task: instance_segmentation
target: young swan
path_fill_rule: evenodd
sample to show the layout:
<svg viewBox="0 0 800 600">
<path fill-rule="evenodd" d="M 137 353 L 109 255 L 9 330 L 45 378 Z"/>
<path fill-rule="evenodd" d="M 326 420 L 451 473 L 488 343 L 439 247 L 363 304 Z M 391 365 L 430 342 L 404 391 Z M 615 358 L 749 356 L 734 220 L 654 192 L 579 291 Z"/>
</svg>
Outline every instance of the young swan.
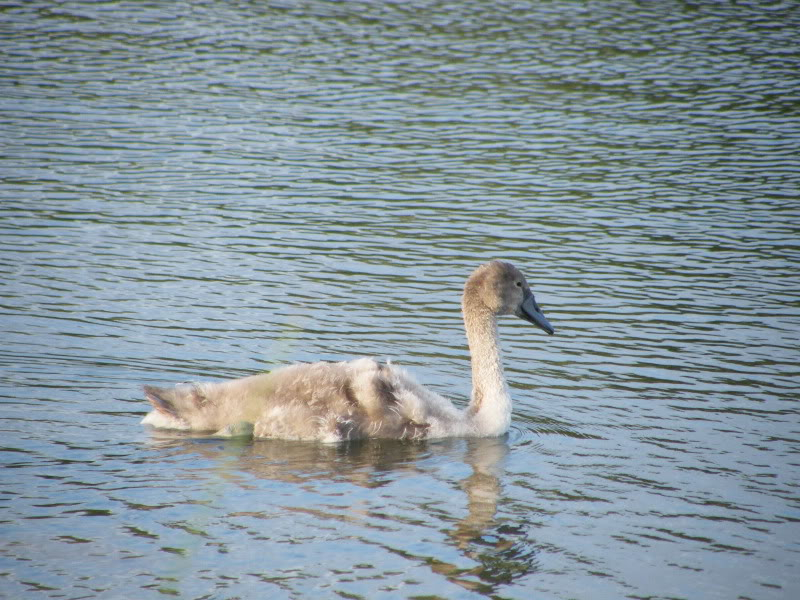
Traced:
<svg viewBox="0 0 800 600">
<path fill-rule="evenodd" d="M 459 410 L 447 399 L 423 387 L 403 369 L 368 358 L 336 363 L 322 362 L 287 366 L 268 373 L 217 383 L 184 383 L 171 388 L 144 386 L 145 395 L 154 408 L 141 422 L 159 428 L 213 433 L 218 436 L 251 435 L 255 437 L 333 442 L 363 438 L 419 439 L 474 436 L 479 437 L 499 436 L 506 432 L 510 424 L 511 400 L 502 369 L 496 322 L 497 315 L 516 315 L 536 325 L 550 335 L 555 331 L 539 308 L 522 273 L 508 262 L 492 261 L 477 268 L 466 281 L 462 301 L 462 310 L 471 357 L 473 387 L 471 401 L 465 410 Z"/>
</svg>

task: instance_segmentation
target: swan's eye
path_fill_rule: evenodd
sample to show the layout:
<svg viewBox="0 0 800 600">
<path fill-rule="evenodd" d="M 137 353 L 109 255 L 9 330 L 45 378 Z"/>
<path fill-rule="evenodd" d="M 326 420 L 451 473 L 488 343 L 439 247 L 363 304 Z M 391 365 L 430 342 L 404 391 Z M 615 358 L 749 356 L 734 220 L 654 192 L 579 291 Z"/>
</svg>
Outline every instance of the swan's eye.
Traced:
<svg viewBox="0 0 800 600">
<path fill-rule="evenodd" d="M 518 287 L 522 287 L 522 283 L 520 281 L 516 281 L 515 284 Z"/>
</svg>

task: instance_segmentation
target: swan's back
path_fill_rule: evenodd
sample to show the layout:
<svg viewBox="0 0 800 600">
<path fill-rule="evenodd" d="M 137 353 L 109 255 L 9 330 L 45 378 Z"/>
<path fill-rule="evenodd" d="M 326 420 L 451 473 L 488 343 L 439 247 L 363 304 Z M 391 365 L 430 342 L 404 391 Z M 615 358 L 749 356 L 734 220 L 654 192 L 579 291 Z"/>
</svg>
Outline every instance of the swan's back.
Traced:
<svg viewBox="0 0 800 600">
<path fill-rule="evenodd" d="M 225 382 L 181 384 L 170 389 L 145 386 L 146 396 L 155 409 L 142 422 L 156 427 L 221 433 L 241 431 L 244 424 L 252 424 L 252 435 L 261 438 L 336 441 L 376 437 L 403 439 L 422 439 L 443 428 L 456 426 L 460 416 L 447 401 L 424 388 L 402 369 L 367 358 L 346 362 L 324 362 L 291 365 L 268 373 Z"/>
</svg>

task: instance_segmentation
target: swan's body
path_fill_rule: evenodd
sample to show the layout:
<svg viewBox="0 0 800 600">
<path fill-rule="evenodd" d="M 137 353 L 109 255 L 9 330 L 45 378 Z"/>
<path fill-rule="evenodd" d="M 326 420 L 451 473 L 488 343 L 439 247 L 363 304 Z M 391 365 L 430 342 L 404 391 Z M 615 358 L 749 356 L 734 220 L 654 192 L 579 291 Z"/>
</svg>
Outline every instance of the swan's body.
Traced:
<svg viewBox="0 0 800 600">
<path fill-rule="evenodd" d="M 268 373 L 224 382 L 179 384 L 173 388 L 145 387 L 145 395 L 155 408 L 141 422 L 159 428 L 215 433 L 219 435 L 252 435 L 259 438 L 335 441 L 364 438 L 416 439 L 476 436 L 482 437 L 497 436 L 506 432 L 510 424 L 511 400 L 502 369 L 496 322 L 497 315 L 514 314 L 535 324 L 552 335 L 553 329 L 538 307 L 523 275 L 511 264 L 493 260 L 479 267 L 467 280 L 462 299 L 462 310 L 471 356 L 473 389 L 470 403 L 465 410 L 459 410 L 447 399 L 423 387 L 403 369 L 367 358 L 337 363 L 321 362 L 287 366 Z"/>
</svg>

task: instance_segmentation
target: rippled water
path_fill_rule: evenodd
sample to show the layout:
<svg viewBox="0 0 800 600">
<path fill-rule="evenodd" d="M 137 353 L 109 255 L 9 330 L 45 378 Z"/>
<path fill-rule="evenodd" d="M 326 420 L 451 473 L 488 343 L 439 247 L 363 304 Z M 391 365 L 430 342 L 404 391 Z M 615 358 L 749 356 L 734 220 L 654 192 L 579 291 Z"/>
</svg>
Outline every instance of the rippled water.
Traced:
<svg viewBox="0 0 800 600">
<path fill-rule="evenodd" d="M 800 437 L 798 387 L 800 348 L 800 159 L 800 10 L 794 3 L 698 4 L 413 2 L 27 2 L 0 7 L 0 331 L 0 596 L 10 598 L 622 598 L 787 599 L 800 595 Z M 511 260 L 525 271 L 558 335 L 550 338 L 519 322 L 502 323 L 506 370 L 515 403 L 512 432 L 503 440 L 451 440 L 418 444 L 375 442 L 337 446 L 269 441 L 247 443 L 168 436 L 142 430 L 141 384 L 242 376 L 297 360 L 390 357 L 463 406 L 469 395 L 468 363 L 458 308 L 461 282 L 474 266 L 494 256 Z"/>
</svg>

